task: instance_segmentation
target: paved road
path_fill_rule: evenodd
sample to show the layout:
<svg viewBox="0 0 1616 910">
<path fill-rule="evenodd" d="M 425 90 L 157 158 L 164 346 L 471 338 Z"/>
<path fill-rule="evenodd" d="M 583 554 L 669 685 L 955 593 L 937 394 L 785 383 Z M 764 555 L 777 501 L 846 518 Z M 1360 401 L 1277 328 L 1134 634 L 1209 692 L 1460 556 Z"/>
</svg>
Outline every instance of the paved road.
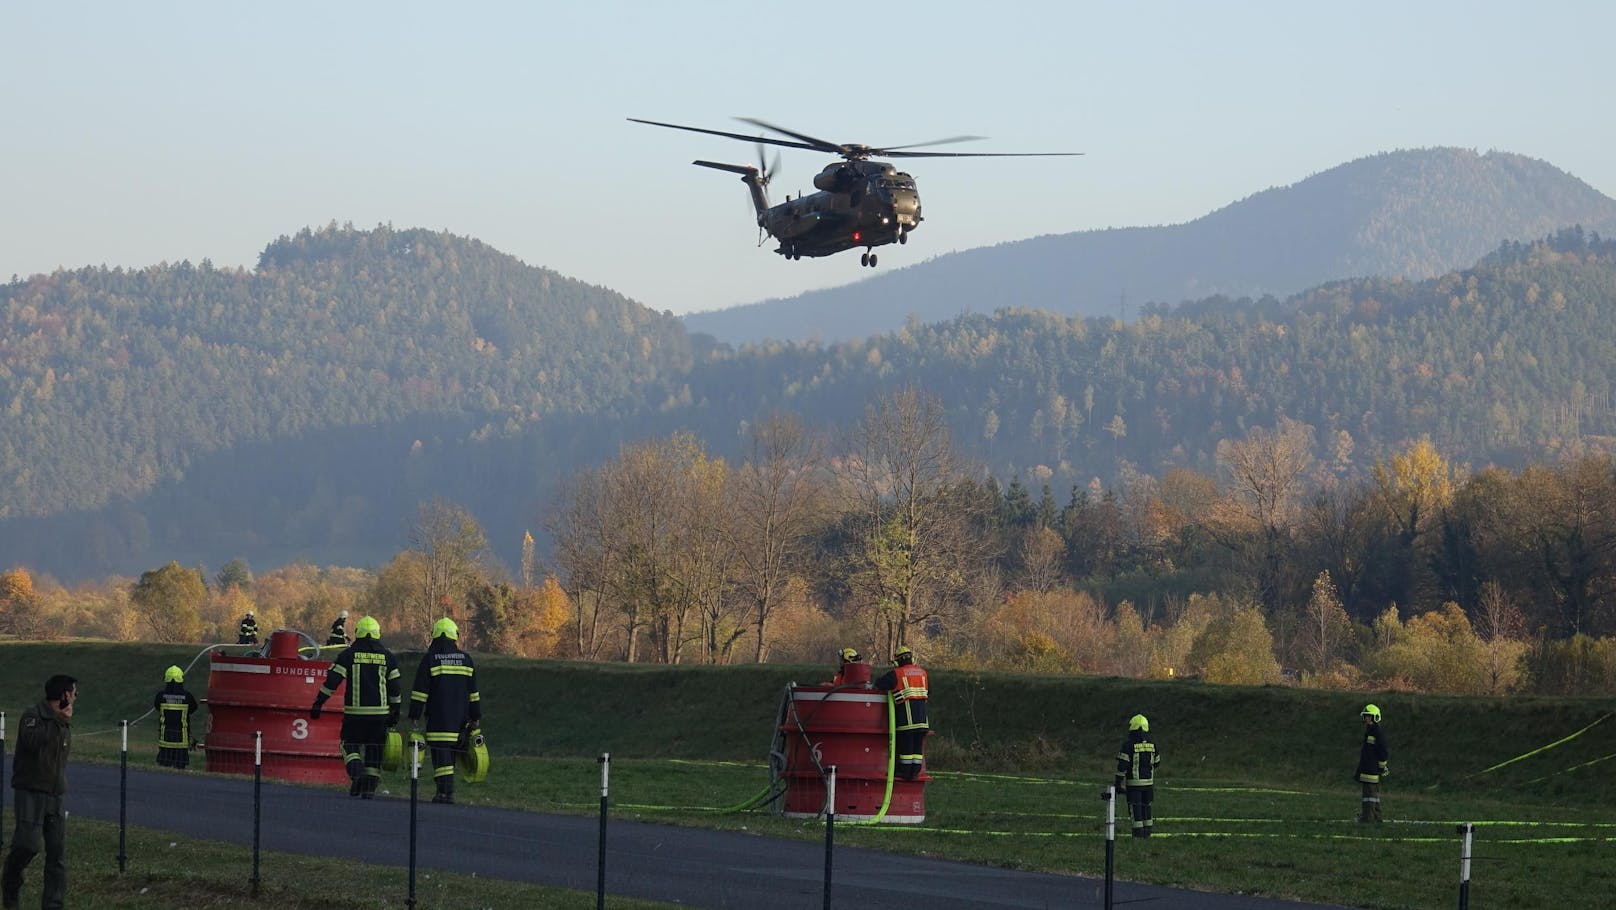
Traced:
<svg viewBox="0 0 1616 910">
<path fill-rule="evenodd" d="M 720 910 L 822 910 L 824 853 L 822 844 L 612 819 L 608 825 L 607 889 L 610 894 Z M 594 892 L 597 872 L 598 818 L 548 815 L 487 807 L 422 803 L 418 855 L 420 868 L 553 885 Z M 1100 880 L 1086 877 L 1024 872 L 840 846 L 835 851 L 834 907 L 920 906 L 933 910 L 980 910 L 984 908 L 1103 908 Z M 406 892 L 408 798 L 385 797 L 370 801 L 350 800 L 343 791 L 263 783 L 262 846 L 267 850 L 330 856 L 399 867 L 399 897 Z M 130 769 L 128 815 L 129 825 L 250 846 L 252 839 L 252 782 L 249 778 Z M 1119 883 L 1115 895 L 1117 906 L 1187 910 L 1318 910 L 1319 905 Z M 69 813 L 115 822 L 118 818 L 119 768 L 108 765 L 73 763 L 70 773 Z"/>
</svg>

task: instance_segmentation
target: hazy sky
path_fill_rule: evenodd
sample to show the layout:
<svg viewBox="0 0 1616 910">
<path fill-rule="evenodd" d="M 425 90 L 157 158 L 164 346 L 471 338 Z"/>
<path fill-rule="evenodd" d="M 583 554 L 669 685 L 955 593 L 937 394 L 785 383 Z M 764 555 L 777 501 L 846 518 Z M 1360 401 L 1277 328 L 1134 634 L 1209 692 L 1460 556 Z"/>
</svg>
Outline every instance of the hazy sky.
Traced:
<svg viewBox="0 0 1616 910">
<path fill-rule="evenodd" d="M 446 230 L 674 313 L 718 308 L 866 278 L 855 253 L 791 263 L 758 246 L 745 189 L 734 176 L 690 166 L 694 157 L 747 163 L 751 144 L 627 123 L 629 116 L 749 133 L 731 117 L 753 116 L 834 141 L 893 146 L 966 133 L 991 137 L 957 151 L 1085 151 L 1081 159 L 905 161 L 920 187 L 926 218 L 907 246 L 880 249 L 883 271 L 945 253 L 1055 232 L 1184 222 L 1254 193 L 1381 151 L 1442 145 L 1514 152 L 1545 160 L 1616 196 L 1616 122 L 1609 42 L 1616 33 L 1616 2 L 1480 2 L 1012 2 L 553 2 L 17 2 L 0 5 L 0 278 L 89 265 L 136 267 L 185 259 L 251 267 L 274 237 L 330 222 Z M 774 195 L 806 189 L 827 156 L 786 148 Z"/>
</svg>

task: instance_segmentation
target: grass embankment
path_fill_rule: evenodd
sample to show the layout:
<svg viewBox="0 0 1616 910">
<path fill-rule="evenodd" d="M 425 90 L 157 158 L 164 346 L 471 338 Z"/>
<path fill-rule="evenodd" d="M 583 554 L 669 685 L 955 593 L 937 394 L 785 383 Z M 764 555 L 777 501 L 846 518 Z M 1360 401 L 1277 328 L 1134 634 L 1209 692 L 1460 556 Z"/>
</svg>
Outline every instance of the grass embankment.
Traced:
<svg viewBox="0 0 1616 910">
<path fill-rule="evenodd" d="M 1484 698 L 1204 686 L 1196 683 L 933 671 L 928 824 L 914 828 L 843 826 L 837 841 L 1028 868 L 1097 873 L 1103 865 L 1100 799 L 1128 715 L 1146 713 L 1165 757 L 1157 800 L 1157 838 L 1118 844 L 1118 875 L 1127 879 L 1380 908 L 1421 908 L 1456 904 L 1459 849 L 1455 823 L 1479 821 L 1471 898 L 1476 907 L 1542 908 L 1589 905 L 1590 896 L 1616 893 L 1616 707 L 1610 699 Z M 721 814 L 765 786 L 765 758 L 784 685 L 825 679 L 824 667 L 669 668 L 484 659 L 479 664 L 494 770 L 487 785 L 462 788 L 464 800 L 548 810 L 592 812 L 598 796 L 597 753 L 613 753 L 613 805 L 624 816 L 818 838 L 823 827 L 757 813 Z M 89 645 L 8 645 L 0 653 L 0 702 L 20 710 L 49 673 L 62 668 L 86 681 L 79 730 L 116 730 L 116 718 L 143 713 L 169 662 L 187 663 L 195 648 Z M 1385 825 L 1357 826 L 1358 793 L 1351 776 L 1360 739 L 1359 708 L 1370 699 L 1382 708 L 1392 752 Z M 76 753 L 115 755 L 116 735 L 78 739 Z M 132 733 L 142 762 L 151 762 L 150 723 Z M 189 678 L 199 697 L 206 686 L 201 663 Z M 1501 764 L 1581 731 L 1587 731 L 1527 758 Z"/>
</svg>

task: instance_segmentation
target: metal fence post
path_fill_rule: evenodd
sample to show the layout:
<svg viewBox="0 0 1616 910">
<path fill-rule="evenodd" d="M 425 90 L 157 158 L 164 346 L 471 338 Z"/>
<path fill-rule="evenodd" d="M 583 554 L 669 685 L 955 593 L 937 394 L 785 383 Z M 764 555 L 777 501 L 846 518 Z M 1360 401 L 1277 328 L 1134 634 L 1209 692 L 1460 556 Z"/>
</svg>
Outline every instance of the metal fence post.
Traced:
<svg viewBox="0 0 1616 910">
<path fill-rule="evenodd" d="M 117 856 L 119 873 L 123 874 L 126 870 L 127 852 L 127 797 L 128 767 L 128 720 L 122 720 L 120 724 L 121 732 L 119 812 L 119 851 Z"/>
<path fill-rule="evenodd" d="M 1474 823 L 1463 823 L 1456 828 L 1462 836 L 1461 862 L 1459 898 L 1459 910 L 1468 910 L 1468 903 L 1472 849 L 1472 842 L 1474 827 Z"/>
<path fill-rule="evenodd" d="M 419 777 L 420 757 L 425 743 L 412 735 L 410 739 L 411 755 L 409 829 L 408 866 L 408 878 L 406 906 L 413 909 L 416 904 L 418 816 Z"/>
<path fill-rule="evenodd" d="M 255 731 L 254 768 L 253 850 L 252 871 L 250 882 L 251 894 L 255 897 L 259 894 L 260 880 L 261 811 L 262 763 L 262 731 Z"/>
<path fill-rule="evenodd" d="M 6 713 L 0 710 L 0 816 L 3 816 L 5 805 L 5 788 L 10 785 L 6 781 L 4 772 L 5 768 L 6 742 L 5 730 L 6 726 Z M 0 847 L 4 846 L 4 826 L 0 823 Z"/>
<path fill-rule="evenodd" d="M 832 902 L 833 862 L 835 810 L 836 767 L 832 765 L 828 770 L 826 814 L 825 862 L 823 910 L 831 910 Z"/>
<path fill-rule="evenodd" d="M 1106 815 L 1105 838 L 1105 854 L 1103 896 L 1104 910 L 1112 910 L 1114 903 L 1114 870 L 1116 789 L 1114 785 L 1101 792 L 1100 797 L 1105 803 Z"/>
<path fill-rule="evenodd" d="M 599 760 L 601 775 L 598 856 L 597 867 L 597 910 L 604 910 L 606 889 L 606 862 L 610 756 L 609 752 L 600 754 Z"/>
</svg>

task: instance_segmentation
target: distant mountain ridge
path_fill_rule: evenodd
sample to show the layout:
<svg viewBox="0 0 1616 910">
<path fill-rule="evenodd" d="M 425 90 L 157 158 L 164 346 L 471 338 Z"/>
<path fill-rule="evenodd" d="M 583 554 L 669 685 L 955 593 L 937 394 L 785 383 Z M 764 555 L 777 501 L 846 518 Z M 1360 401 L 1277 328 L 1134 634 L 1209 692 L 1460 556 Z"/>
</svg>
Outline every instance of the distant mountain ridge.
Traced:
<svg viewBox="0 0 1616 910">
<path fill-rule="evenodd" d="M 1015 306 L 1081 316 L 1117 315 L 1124 299 L 1130 316 L 1147 304 L 1170 304 L 1212 296 L 1283 296 L 1333 280 L 1370 276 L 1424 279 L 1469 266 L 1504 241 L 1527 241 L 1576 224 L 1607 235 L 1616 227 L 1616 201 L 1547 162 L 1509 153 L 1436 148 L 1384 153 L 1352 161 L 1289 186 L 1262 191 L 1188 223 L 1050 235 L 952 254 L 845 286 L 684 317 L 686 328 L 731 343 L 777 340 L 847 340 L 898 329 L 913 315 L 925 323 Z"/>
</svg>

